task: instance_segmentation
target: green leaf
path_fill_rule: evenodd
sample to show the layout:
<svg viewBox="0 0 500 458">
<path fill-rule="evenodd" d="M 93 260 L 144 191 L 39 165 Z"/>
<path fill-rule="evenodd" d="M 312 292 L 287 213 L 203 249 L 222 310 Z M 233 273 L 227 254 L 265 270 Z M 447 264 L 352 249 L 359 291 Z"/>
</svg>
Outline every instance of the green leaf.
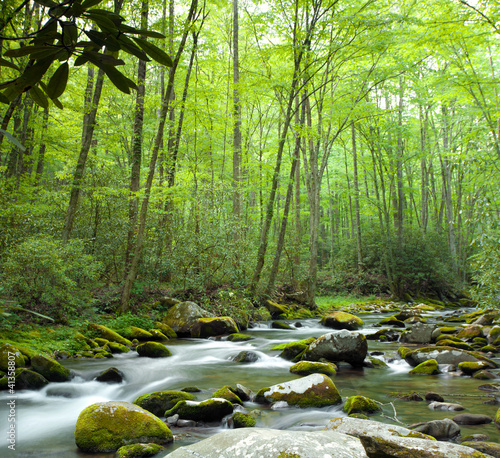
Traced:
<svg viewBox="0 0 500 458">
<path fill-rule="evenodd" d="M 52 101 L 58 108 L 62 110 L 64 108 L 62 103 L 57 99 L 53 99 Z"/>
<path fill-rule="evenodd" d="M 57 69 L 51 78 L 47 86 L 47 95 L 52 99 L 56 99 L 63 94 L 67 84 L 69 73 L 69 66 L 67 62 L 65 62 Z"/>
<path fill-rule="evenodd" d="M 7 50 L 4 54 L 4 56 L 9 57 L 15 57 L 13 58 L 21 57 L 32 54 L 32 53 L 40 51 L 45 51 L 50 48 L 46 46 L 26 46 L 24 47 Z"/>
<path fill-rule="evenodd" d="M 102 32 L 101 32 L 94 30 L 90 30 L 84 32 L 87 37 L 100 48 L 104 46 L 105 46 L 106 42 L 105 40 L 106 36 L 107 35 Z"/>
<path fill-rule="evenodd" d="M 76 67 L 83 65 L 89 61 L 88 57 L 82 54 L 75 60 L 74 65 Z"/>
<path fill-rule="evenodd" d="M 88 12 L 84 14 L 84 16 L 90 19 L 98 25 L 101 30 L 108 31 L 118 31 L 113 21 L 112 21 L 107 17 L 103 15 Z"/>
<path fill-rule="evenodd" d="M 38 105 L 45 109 L 48 109 L 49 103 L 47 98 L 43 92 L 38 86 L 33 86 L 29 91 L 29 93 L 34 102 Z"/>
<path fill-rule="evenodd" d="M 87 9 L 91 8 L 96 5 L 102 2 L 104 0 L 84 0 L 84 1 L 82 4 L 83 9 L 87 10 Z"/>
<path fill-rule="evenodd" d="M 163 50 L 143 39 L 134 37 L 133 40 L 153 59 L 163 65 L 170 67 L 174 64 L 171 59 Z"/>
<path fill-rule="evenodd" d="M 125 64 L 123 60 L 116 58 L 108 54 L 104 54 L 92 51 L 83 51 L 82 55 L 86 56 L 94 65 L 98 66 L 103 65 L 116 66 Z"/>
<path fill-rule="evenodd" d="M 37 3 L 48 8 L 56 7 L 57 3 L 51 0 L 36 0 L 36 4 Z"/>
<path fill-rule="evenodd" d="M 167 37 L 166 36 L 158 32 L 134 28 L 125 24 L 121 24 L 119 27 L 120 31 L 127 33 L 138 35 L 142 35 L 147 37 L 163 39 Z"/>
<path fill-rule="evenodd" d="M 26 150 L 24 146 L 11 134 L 5 130 L 1 128 L 0 127 L 0 132 L 12 143 L 24 153 Z"/>
<path fill-rule="evenodd" d="M 8 98 L 9 97 L 7 97 L 2 93 L 0 93 L 0 102 L 6 104 L 10 104 L 10 102 Z"/>
<path fill-rule="evenodd" d="M 130 94 L 130 88 L 137 89 L 137 87 L 133 81 L 128 78 L 118 71 L 115 67 L 106 65 L 102 65 L 101 67 L 104 71 L 113 84 L 121 91 L 127 94 Z"/>
<path fill-rule="evenodd" d="M 122 49 L 128 53 L 133 55 L 146 62 L 150 61 L 147 55 L 143 50 L 136 46 L 134 42 L 129 38 L 123 34 L 118 37 L 118 41 L 122 44 Z"/>
<path fill-rule="evenodd" d="M 18 66 L 11 62 L 0 57 L 0 66 L 7 67 L 14 69 L 18 71 L 20 70 Z"/>
</svg>

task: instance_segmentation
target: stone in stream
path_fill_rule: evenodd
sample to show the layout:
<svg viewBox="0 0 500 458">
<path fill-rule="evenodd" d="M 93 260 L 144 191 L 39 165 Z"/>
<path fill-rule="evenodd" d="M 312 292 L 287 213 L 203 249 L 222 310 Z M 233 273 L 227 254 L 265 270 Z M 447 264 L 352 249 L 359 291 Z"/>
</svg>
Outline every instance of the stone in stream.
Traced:
<svg viewBox="0 0 500 458">
<path fill-rule="evenodd" d="M 330 376 L 335 376 L 337 368 L 334 363 L 326 363 L 306 361 L 301 361 L 290 367 L 289 372 L 299 375 L 309 375 L 315 373 L 321 373 Z"/>
<path fill-rule="evenodd" d="M 462 406 L 462 405 L 454 403 L 440 402 L 433 402 L 428 406 L 430 410 L 445 411 L 461 411 L 466 409 Z"/>
<path fill-rule="evenodd" d="M 119 370 L 115 367 L 111 367 L 101 372 L 95 379 L 96 381 L 108 383 L 120 383 L 122 382 L 124 378 L 124 374 Z"/>
<path fill-rule="evenodd" d="M 214 315 L 206 311 L 193 302 L 188 301 L 184 302 L 181 302 L 173 306 L 166 314 L 161 321 L 168 326 L 180 337 L 189 337 L 190 335 L 191 327 L 196 323 L 199 318 L 214 318 Z"/>
<path fill-rule="evenodd" d="M 494 420 L 492 418 L 486 415 L 479 414 L 463 413 L 453 417 L 454 422 L 460 425 L 474 425 L 489 424 Z"/>
<path fill-rule="evenodd" d="M 119 448 L 116 453 L 116 458 L 145 458 L 155 456 L 165 448 L 161 445 L 150 443 L 152 444 L 148 444 L 139 443 L 137 444 L 127 445 Z"/>
<path fill-rule="evenodd" d="M 409 365 L 416 366 L 423 362 L 434 358 L 438 364 L 445 364 L 458 365 L 459 363 L 464 361 L 471 362 L 485 361 L 489 363 L 490 367 L 498 367 L 497 363 L 479 354 L 480 353 L 461 350 L 456 348 L 443 346 L 438 346 L 434 347 L 423 347 L 407 353 L 405 354 L 404 358 Z"/>
<path fill-rule="evenodd" d="M 433 375 L 440 374 L 440 372 L 437 361 L 435 359 L 431 359 L 421 363 L 417 366 L 408 372 L 411 374 L 420 375 Z"/>
<path fill-rule="evenodd" d="M 255 352 L 249 351 L 242 351 L 235 356 L 231 358 L 233 362 L 242 363 L 250 363 L 258 361 L 259 357 Z"/>
<path fill-rule="evenodd" d="M 145 342 L 137 346 L 136 350 L 139 356 L 145 357 L 158 358 L 163 357 L 167 357 L 171 356 L 170 350 L 161 343 L 157 342 L 149 341 L 150 342 Z"/>
<path fill-rule="evenodd" d="M 174 407 L 165 412 L 164 416 L 167 417 L 178 414 L 181 420 L 191 420 L 203 422 L 219 422 L 227 415 L 231 414 L 233 411 L 233 406 L 228 400 L 220 398 L 211 398 L 200 402 L 185 400 L 179 401 Z"/>
<path fill-rule="evenodd" d="M 355 395 L 357 396 L 352 396 L 347 399 L 343 407 L 343 411 L 349 415 L 356 413 L 370 414 L 378 412 L 382 410 L 380 406 L 374 400 L 367 398 L 363 396 Z"/>
<path fill-rule="evenodd" d="M 181 400 L 194 400 L 195 396 L 188 392 L 172 390 L 166 390 L 164 391 L 158 391 L 141 395 L 132 402 L 134 404 L 150 412 L 159 417 L 163 416 L 164 412 L 172 408 Z"/>
<path fill-rule="evenodd" d="M 356 332 L 352 332 L 345 330 L 327 333 L 312 342 L 304 353 L 303 360 L 320 361 L 324 359 L 328 361 L 337 362 L 344 361 L 356 367 L 362 366 L 367 354 L 367 343 L 366 338 L 363 334 Z"/>
<path fill-rule="evenodd" d="M 24 389 L 33 390 L 37 390 L 42 388 L 46 386 L 49 382 L 44 376 L 38 373 L 25 368 L 19 368 L 15 370 L 15 385 L 16 389 L 20 390 Z M 0 387 L 2 384 L 5 378 L 5 389 L 8 389 L 8 377 L 4 377 L 0 383 Z"/>
<path fill-rule="evenodd" d="M 31 369 L 40 374 L 44 377 L 51 382 L 64 382 L 70 380 L 71 376 L 70 370 L 64 367 L 58 362 L 51 358 L 47 357 L 43 355 L 37 355 L 31 358 Z"/>
<path fill-rule="evenodd" d="M 405 331 L 401 334 L 400 343 L 426 344 L 431 342 L 433 333 L 437 326 L 436 325 L 424 324 L 419 322 L 412 324 L 411 328 Z"/>
<path fill-rule="evenodd" d="M 104 453 L 113 452 L 125 445 L 136 443 L 154 443 L 162 445 L 173 441 L 173 436 L 169 428 L 159 418 L 147 411 L 131 403 L 118 401 L 100 402 L 90 405 L 81 412 L 76 423 L 75 434 L 75 443 L 81 451 L 91 453 Z"/>
<path fill-rule="evenodd" d="M 194 444 L 178 448 L 168 455 L 169 458 L 191 458 L 195 456 L 206 458 L 233 458 L 237 457 L 254 458 L 304 457 L 313 458 L 333 457 L 338 458 L 364 458 L 368 457 L 359 439 L 332 431 L 292 431 L 258 428 L 236 428 L 238 429 L 227 430 Z"/>
<path fill-rule="evenodd" d="M 500 458 L 500 444 L 494 442 L 482 441 L 465 441 L 460 444 L 472 448 L 489 456 L 497 458 Z"/>
<path fill-rule="evenodd" d="M 191 338 L 205 338 L 214 336 L 227 335 L 237 333 L 239 330 L 237 325 L 233 318 L 225 316 L 226 317 L 219 317 L 209 318 L 211 317 L 197 319 L 192 325 L 190 329 Z"/>
<path fill-rule="evenodd" d="M 346 312 L 340 312 L 340 311 L 325 315 L 321 319 L 319 323 L 327 327 L 338 329 L 356 330 L 362 327 L 364 323 L 360 318 L 356 316 Z"/>
<path fill-rule="evenodd" d="M 460 427 L 451 419 L 447 418 L 442 420 L 434 420 L 418 424 L 411 427 L 414 431 L 420 432 L 431 436 L 439 440 L 452 440 L 457 437 L 460 433 Z"/>
<path fill-rule="evenodd" d="M 16 368 L 25 367 L 26 363 L 25 358 L 20 350 L 8 343 L 5 343 L 0 346 L 0 371 L 7 372 L 10 368 L 9 364 L 10 360 L 14 362 L 14 367 Z M 13 357 L 15 359 L 10 359 Z"/>
<path fill-rule="evenodd" d="M 90 323 L 87 328 L 91 331 L 97 332 L 103 338 L 111 342 L 115 342 L 119 343 L 123 345 L 129 346 L 131 345 L 131 341 L 123 337 L 116 332 L 107 327 L 103 325 L 99 325 L 95 323 Z"/>
<path fill-rule="evenodd" d="M 272 403 L 284 401 L 289 405 L 294 405 L 300 407 L 320 407 L 338 404 L 341 402 L 341 397 L 336 387 L 330 378 L 323 374 L 316 373 L 302 378 L 274 385 L 270 387 L 263 388 L 256 394 L 255 401 L 262 403 Z"/>
<path fill-rule="evenodd" d="M 227 385 L 215 391 L 211 397 L 214 398 L 220 398 L 225 399 L 232 403 L 233 405 L 236 404 L 243 405 L 242 401 L 236 393 L 236 390 Z"/>
</svg>

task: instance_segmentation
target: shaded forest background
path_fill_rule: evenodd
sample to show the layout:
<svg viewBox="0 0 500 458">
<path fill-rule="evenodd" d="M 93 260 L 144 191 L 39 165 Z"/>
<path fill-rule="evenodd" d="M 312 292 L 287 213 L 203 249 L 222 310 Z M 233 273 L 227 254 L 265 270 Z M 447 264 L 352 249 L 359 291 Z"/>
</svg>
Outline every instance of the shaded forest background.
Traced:
<svg viewBox="0 0 500 458">
<path fill-rule="evenodd" d="M 148 291 L 162 291 L 185 297 L 244 297 L 248 300 L 277 296 L 314 307 L 316 294 L 373 293 L 410 301 L 423 295 L 452 301 L 471 291 L 484 304 L 499 305 L 500 250 L 499 211 L 500 182 L 499 37 L 500 6 L 486 1 L 365 1 L 293 0 L 265 2 L 255 0 L 211 1 L 147 0 L 140 2 L 73 0 L 65 2 L 4 0 L 1 7 L 0 107 L 3 115 L 0 134 L 0 260 L 2 300 L 63 319 L 88 306 L 105 311 L 130 311 Z"/>
</svg>

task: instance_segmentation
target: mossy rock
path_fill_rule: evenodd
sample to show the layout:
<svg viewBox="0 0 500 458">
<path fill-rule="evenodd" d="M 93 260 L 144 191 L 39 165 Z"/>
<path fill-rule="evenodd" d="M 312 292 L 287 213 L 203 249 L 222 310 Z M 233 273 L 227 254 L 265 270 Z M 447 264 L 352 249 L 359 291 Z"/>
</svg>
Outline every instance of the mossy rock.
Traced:
<svg viewBox="0 0 500 458">
<path fill-rule="evenodd" d="M 441 331 L 441 334 L 454 334 L 458 332 L 457 328 L 455 327 L 447 326 L 443 326 L 438 329 Z"/>
<path fill-rule="evenodd" d="M 151 340 L 156 341 L 162 342 L 170 340 L 169 339 L 169 337 L 162 333 L 160 330 L 156 329 L 150 329 L 148 332 L 152 335 Z"/>
<path fill-rule="evenodd" d="M 100 338 L 93 339 L 89 338 L 78 332 L 75 335 L 75 339 L 84 342 L 91 348 L 96 348 L 100 346 L 102 346 L 110 342 L 106 339 Z"/>
<path fill-rule="evenodd" d="M 418 365 L 416 367 L 409 371 L 410 374 L 421 375 L 435 375 L 440 373 L 440 372 L 437 361 L 434 359 L 430 359 L 426 361 L 425 361 Z"/>
<path fill-rule="evenodd" d="M 269 349 L 272 351 L 280 351 L 297 346 L 301 347 L 299 348 L 307 347 L 313 342 L 317 339 L 313 337 L 310 338 L 304 339 L 287 343 L 285 343 L 273 346 L 273 347 Z"/>
<path fill-rule="evenodd" d="M 478 325 L 470 325 L 465 328 L 464 328 L 457 333 L 457 337 L 461 339 L 471 340 L 475 338 L 476 337 L 484 337 L 483 333 L 482 326 Z"/>
<path fill-rule="evenodd" d="M 272 318 L 277 318 L 281 316 L 285 317 L 289 312 L 290 311 L 288 306 L 283 304 L 279 304 L 273 301 L 269 300 L 267 300 L 264 305 L 267 309 L 271 315 Z"/>
<path fill-rule="evenodd" d="M 472 441 L 464 441 L 460 443 L 460 445 L 469 447 L 485 454 L 489 457 L 500 457 L 500 444 L 495 442 L 483 441 L 479 441 L 476 440 Z"/>
<path fill-rule="evenodd" d="M 463 343 L 463 341 L 459 338 L 455 336 L 447 334 L 440 334 L 436 339 L 436 344 L 442 345 L 441 342 L 443 341 L 452 342 L 450 341 Z"/>
<path fill-rule="evenodd" d="M 486 338 L 482 337 L 475 337 L 473 340 L 474 343 L 477 343 L 481 345 L 482 346 L 484 346 L 488 344 L 488 340 Z"/>
<path fill-rule="evenodd" d="M 368 420 L 369 419 L 367 415 L 360 413 L 354 413 L 347 415 L 352 418 L 356 418 L 364 420 Z"/>
<path fill-rule="evenodd" d="M 284 322 L 280 321 L 273 321 L 271 325 L 272 328 L 275 329 L 289 330 L 293 330 L 292 326 Z"/>
<path fill-rule="evenodd" d="M 331 328 L 338 329 L 356 330 L 362 327 L 364 323 L 360 318 L 356 316 L 346 312 L 336 312 L 323 316 L 320 322 L 323 325 Z"/>
<path fill-rule="evenodd" d="M 260 306 L 262 307 L 260 307 L 253 311 L 253 320 L 256 321 L 270 321 L 272 318 L 271 314 L 268 309 L 265 309 L 267 308 Z"/>
<path fill-rule="evenodd" d="M 195 396 L 185 391 L 167 390 L 165 391 L 159 391 L 145 394 L 140 396 L 132 402 L 134 404 L 146 410 L 159 417 L 163 415 L 165 411 L 173 408 L 180 400 L 194 400 Z"/>
<path fill-rule="evenodd" d="M 238 342 L 247 341 L 253 339 L 254 339 L 254 337 L 246 334 L 236 333 L 232 333 L 234 334 L 230 334 L 227 338 L 228 341 L 234 342 Z"/>
<path fill-rule="evenodd" d="M 467 375 L 473 375 L 475 372 L 489 368 L 491 368 L 489 364 L 483 361 L 479 361 L 477 362 L 461 362 L 458 364 L 458 368 Z"/>
<path fill-rule="evenodd" d="M 122 330 L 120 333 L 122 336 L 130 340 L 136 339 L 139 341 L 148 341 L 153 340 L 153 335 L 149 332 L 141 328 L 135 326 L 131 326 Z"/>
<path fill-rule="evenodd" d="M 237 411 L 233 413 L 232 417 L 233 427 L 235 428 L 239 428 L 254 427 L 256 423 L 255 418 L 251 415 L 247 413 Z"/>
<path fill-rule="evenodd" d="M 113 358 L 113 356 L 111 352 L 106 350 L 110 347 L 107 347 L 107 349 L 105 348 L 101 348 L 95 349 L 93 350 L 94 356 L 94 357 L 109 358 Z"/>
<path fill-rule="evenodd" d="M 370 362 L 373 366 L 373 368 L 388 368 L 389 366 L 382 360 L 378 358 L 370 356 L 368 356 L 368 358 Z"/>
<path fill-rule="evenodd" d="M 445 339 L 439 341 L 439 346 L 446 346 L 468 351 L 473 351 L 474 349 L 473 347 L 465 342 L 453 340 Z"/>
<path fill-rule="evenodd" d="M 124 446 L 119 448 L 116 453 L 115 458 L 148 458 L 158 454 L 164 450 L 164 447 L 158 444 L 149 443 L 149 444 L 138 443 Z"/>
<path fill-rule="evenodd" d="M 173 436 L 169 428 L 157 417 L 151 413 L 133 404 L 119 401 L 101 402 L 90 405 L 81 412 L 76 423 L 75 434 L 75 441 L 78 448 L 84 452 L 93 453 L 104 453 L 113 452 L 125 445 L 136 443 L 154 443 L 162 445 L 173 441 Z"/>
<path fill-rule="evenodd" d="M 363 396 L 355 395 L 357 396 L 352 396 L 347 399 L 343 407 L 343 411 L 349 415 L 355 413 L 372 414 L 378 412 L 382 410 L 380 406 L 373 400 L 369 398 Z"/>
<path fill-rule="evenodd" d="M 480 349 L 481 352 L 486 353 L 490 352 L 493 353 L 498 353 L 498 349 L 495 347 L 491 345 L 486 345 Z"/>
<path fill-rule="evenodd" d="M 51 358 L 41 355 L 35 355 L 31 360 L 31 366 L 34 371 L 44 376 L 48 381 L 53 382 L 64 382 L 70 380 L 71 376 L 69 369 L 65 368 L 58 362 Z"/>
<path fill-rule="evenodd" d="M 38 373 L 28 369 L 24 368 L 18 368 L 15 372 L 15 386 L 16 390 L 22 389 L 37 390 L 42 388 L 46 386 L 49 382 L 44 376 Z"/>
<path fill-rule="evenodd" d="M 115 342 L 110 342 L 107 344 L 109 349 L 112 354 L 126 353 L 130 351 L 130 348 L 122 344 Z"/>
<path fill-rule="evenodd" d="M 233 407 L 231 403 L 225 399 L 217 398 L 213 398 L 200 402 L 181 400 L 173 408 L 165 412 L 164 416 L 167 417 L 178 414 L 181 419 L 191 420 L 205 422 L 219 422 L 227 415 L 231 414 L 233 411 Z"/>
<path fill-rule="evenodd" d="M 402 346 L 398 348 L 398 352 L 399 356 L 404 359 L 407 355 L 413 351 L 414 351 L 413 349 L 403 346 Z"/>
<path fill-rule="evenodd" d="M 299 375 L 309 375 L 315 373 L 321 373 L 331 377 L 336 375 L 336 365 L 332 363 L 327 363 L 308 361 L 301 361 L 290 367 L 289 372 Z"/>
<path fill-rule="evenodd" d="M 177 337 L 177 335 L 173 329 L 171 327 L 166 324 L 159 322 L 155 322 L 154 324 L 155 328 L 162 332 L 162 333 L 168 337 L 168 338 L 173 339 Z"/>
<path fill-rule="evenodd" d="M 198 338 L 205 338 L 215 336 L 225 335 L 237 333 L 239 330 L 237 324 L 231 317 L 225 316 L 226 317 L 203 318 L 199 318 L 192 326 L 190 331 L 191 333 L 191 337 Z"/>
<path fill-rule="evenodd" d="M 9 343 L 5 343 L 0 346 L 0 370 L 4 372 L 8 372 L 9 367 L 16 369 L 16 368 L 25 367 L 26 363 L 25 358 L 20 350 Z M 14 361 L 15 366 L 9 366 L 9 360 Z"/>
<path fill-rule="evenodd" d="M 234 389 L 227 385 L 215 391 L 211 397 L 215 398 L 225 399 L 234 404 L 244 405 L 242 401 L 237 394 L 236 394 Z"/>
<path fill-rule="evenodd" d="M 190 393 L 195 393 L 201 392 L 201 389 L 196 386 L 188 386 L 183 388 L 179 391 Z"/>
<path fill-rule="evenodd" d="M 170 308 L 162 320 L 162 322 L 172 328 L 177 335 L 182 337 L 191 335 L 191 329 L 197 322 L 201 318 L 214 318 L 213 314 L 208 312 L 193 302 L 189 301 L 185 301 L 177 304 Z M 239 332 L 237 330 L 232 332 Z"/>
<path fill-rule="evenodd" d="M 406 326 L 405 325 L 404 321 L 400 320 L 398 320 L 395 316 L 391 316 L 385 318 L 380 321 L 379 321 L 378 325 L 382 326 L 386 325 L 387 326 L 392 326 L 404 328 Z"/>
<path fill-rule="evenodd" d="M 145 342 L 137 346 L 136 350 L 140 356 L 145 357 L 157 358 L 162 357 L 167 357 L 171 356 L 170 350 L 161 343 L 149 341 L 150 342 Z"/>
<path fill-rule="evenodd" d="M 489 371 L 485 370 L 480 370 L 476 372 L 471 376 L 475 379 L 482 380 L 489 380 L 498 378 L 498 377 Z"/>
<path fill-rule="evenodd" d="M 99 373 L 95 379 L 97 381 L 105 383 L 122 383 L 124 379 L 124 375 L 120 370 L 115 367 L 111 367 Z"/>
<path fill-rule="evenodd" d="M 116 342 L 128 346 L 132 345 L 131 341 L 123 337 L 116 332 L 105 326 L 93 323 L 88 324 L 88 329 L 97 333 L 103 338 L 111 342 Z"/>
</svg>

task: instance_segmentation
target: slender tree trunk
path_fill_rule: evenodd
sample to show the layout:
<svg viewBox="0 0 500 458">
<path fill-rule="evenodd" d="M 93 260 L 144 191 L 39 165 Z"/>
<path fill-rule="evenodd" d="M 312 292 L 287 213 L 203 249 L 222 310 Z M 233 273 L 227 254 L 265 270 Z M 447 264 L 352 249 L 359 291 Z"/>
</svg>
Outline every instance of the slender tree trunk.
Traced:
<svg viewBox="0 0 500 458">
<path fill-rule="evenodd" d="M 233 124 L 233 183 L 233 205 L 232 212 L 236 221 L 240 220 L 241 208 L 241 160 L 242 148 L 241 119 L 241 111 L 239 83 L 240 82 L 239 73 L 239 28 L 238 5 L 238 0 L 233 0 Z M 234 239 L 238 238 L 237 233 L 234 233 Z"/>
<path fill-rule="evenodd" d="M 357 257 L 357 267 L 358 273 L 362 273 L 362 268 L 363 260 L 361 242 L 361 230 L 360 215 L 359 192 L 358 171 L 357 156 L 356 133 L 354 122 L 352 122 L 351 125 L 352 145 L 353 165 L 354 205 L 355 209 L 356 223 L 355 227 L 356 235 Z"/>
<path fill-rule="evenodd" d="M 35 178 L 35 186 L 39 186 L 43 175 L 44 165 L 45 161 L 46 143 L 46 134 L 48 126 L 49 110 L 45 109 L 44 111 L 42 125 L 42 130 L 40 144 L 37 161 L 36 171 Z"/>
</svg>

